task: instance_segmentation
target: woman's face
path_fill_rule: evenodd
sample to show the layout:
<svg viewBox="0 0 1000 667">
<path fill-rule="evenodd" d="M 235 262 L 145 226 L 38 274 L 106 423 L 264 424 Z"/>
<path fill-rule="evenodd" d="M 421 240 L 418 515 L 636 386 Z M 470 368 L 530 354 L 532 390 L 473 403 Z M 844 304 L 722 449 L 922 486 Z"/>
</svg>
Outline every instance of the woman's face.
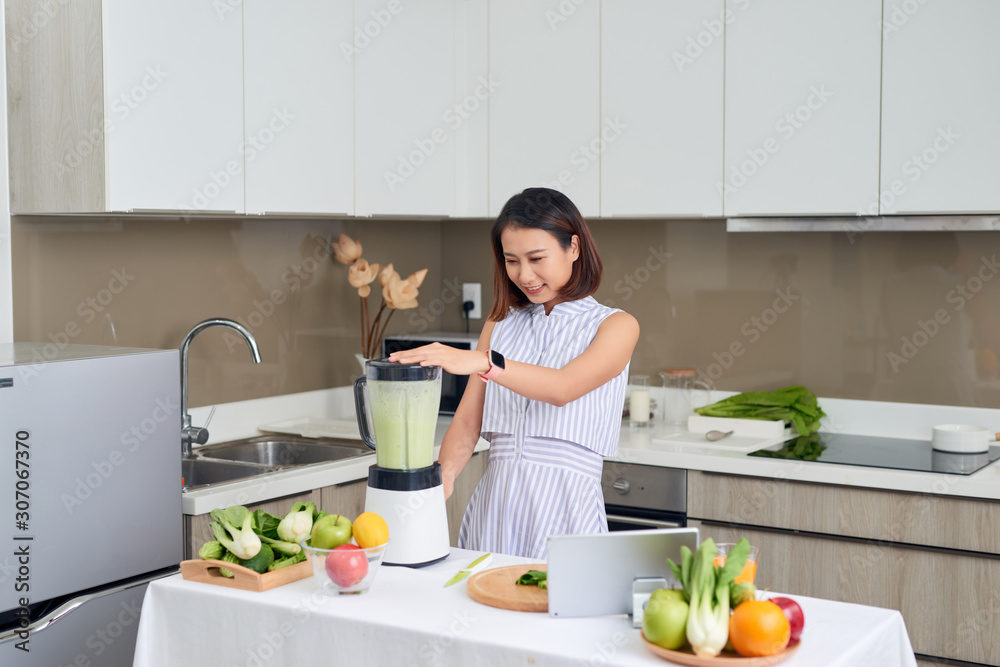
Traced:
<svg viewBox="0 0 1000 667">
<path fill-rule="evenodd" d="M 553 306 L 562 301 L 559 291 L 566 285 L 572 274 L 573 264 L 579 256 L 579 239 L 574 234 L 570 247 L 564 250 L 553 235 L 544 230 L 531 228 L 514 228 L 509 226 L 501 232 L 501 243 L 505 259 L 507 275 L 532 303 L 544 304 L 546 314 L 550 313 Z"/>
</svg>

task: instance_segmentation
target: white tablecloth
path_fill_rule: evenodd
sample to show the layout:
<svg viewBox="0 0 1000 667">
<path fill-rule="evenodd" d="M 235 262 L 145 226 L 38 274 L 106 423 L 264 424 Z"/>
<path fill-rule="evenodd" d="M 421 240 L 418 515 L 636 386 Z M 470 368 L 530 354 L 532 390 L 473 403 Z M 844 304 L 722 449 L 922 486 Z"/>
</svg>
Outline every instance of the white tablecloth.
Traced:
<svg viewBox="0 0 1000 667">
<path fill-rule="evenodd" d="M 454 549 L 446 560 L 423 570 L 382 566 L 371 589 L 364 595 L 329 597 L 318 589 L 318 581 L 312 577 L 259 594 L 184 580 L 178 575 L 151 583 L 144 597 L 134 667 L 222 666 L 231 667 L 297 667 L 339 664 L 414 667 L 425 665 L 492 666 L 669 665 L 646 649 L 627 616 L 557 619 L 547 615 L 508 611 L 481 605 L 468 598 L 464 581 L 444 589 L 443 583 L 477 556 L 477 552 Z M 915 661 L 903 620 L 897 611 L 796 596 L 806 616 L 801 648 L 783 664 L 789 667 L 915 667 Z M 491 568 L 531 561 L 519 558 L 496 555 Z"/>
</svg>

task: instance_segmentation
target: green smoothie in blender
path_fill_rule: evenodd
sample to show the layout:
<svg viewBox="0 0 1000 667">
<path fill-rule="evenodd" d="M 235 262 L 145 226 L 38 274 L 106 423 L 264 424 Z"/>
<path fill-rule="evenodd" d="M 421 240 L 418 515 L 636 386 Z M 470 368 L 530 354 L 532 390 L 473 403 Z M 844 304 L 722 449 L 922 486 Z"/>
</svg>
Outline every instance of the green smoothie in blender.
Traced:
<svg viewBox="0 0 1000 667">
<path fill-rule="evenodd" d="M 376 447 L 376 462 L 379 467 L 403 470 L 427 467 L 433 465 L 433 448 L 440 398 L 440 381 L 409 382 L 405 381 L 371 381 L 366 384 Z"/>
</svg>

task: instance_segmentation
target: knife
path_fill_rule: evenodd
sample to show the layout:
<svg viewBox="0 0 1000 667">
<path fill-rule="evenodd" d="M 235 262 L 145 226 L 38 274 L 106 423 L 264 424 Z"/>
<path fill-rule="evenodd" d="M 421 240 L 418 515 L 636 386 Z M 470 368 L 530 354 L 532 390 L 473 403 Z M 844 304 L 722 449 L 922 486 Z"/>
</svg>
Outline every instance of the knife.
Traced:
<svg viewBox="0 0 1000 667">
<path fill-rule="evenodd" d="M 486 553 L 472 562 L 465 568 L 461 570 L 444 584 L 445 587 L 450 586 L 460 581 L 474 572 L 486 567 L 492 559 L 492 553 Z"/>
</svg>

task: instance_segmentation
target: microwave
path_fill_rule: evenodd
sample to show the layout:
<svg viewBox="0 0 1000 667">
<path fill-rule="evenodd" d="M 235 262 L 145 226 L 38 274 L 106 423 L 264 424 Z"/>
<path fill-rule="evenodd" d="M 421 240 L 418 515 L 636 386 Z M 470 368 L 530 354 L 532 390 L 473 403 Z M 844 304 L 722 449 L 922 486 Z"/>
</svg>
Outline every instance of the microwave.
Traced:
<svg viewBox="0 0 1000 667">
<path fill-rule="evenodd" d="M 383 357 L 397 351 L 411 349 L 435 342 L 466 350 L 475 350 L 478 342 L 478 334 L 472 334 L 434 331 L 417 334 L 407 334 L 387 335 L 383 340 Z M 469 376 L 463 375 L 456 376 L 442 370 L 440 413 L 454 415 L 466 387 Z"/>
</svg>

